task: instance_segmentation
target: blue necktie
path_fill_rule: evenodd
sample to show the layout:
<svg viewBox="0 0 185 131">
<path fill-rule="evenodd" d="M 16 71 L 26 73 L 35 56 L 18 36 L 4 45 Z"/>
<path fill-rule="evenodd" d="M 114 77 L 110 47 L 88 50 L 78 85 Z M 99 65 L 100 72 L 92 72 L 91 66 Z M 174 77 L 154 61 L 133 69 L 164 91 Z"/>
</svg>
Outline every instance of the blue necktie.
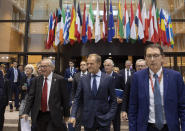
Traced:
<svg viewBox="0 0 185 131">
<path fill-rule="evenodd" d="M 155 112 L 155 124 L 156 126 L 159 130 L 162 129 L 163 125 L 163 112 L 162 101 L 160 92 L 160 88 L 159 84 L 158 75 L 156 74 L 154 74 L 155 81 L 154 88 L 154 98 Z"/>
<path fill-rule="evenodd" d="M 96 77 L 98 75 L 93 75 L 93 79 L 92 90 L 94 95 L 96 96 L 97 92 L 97 88 Z"/>
</svg>

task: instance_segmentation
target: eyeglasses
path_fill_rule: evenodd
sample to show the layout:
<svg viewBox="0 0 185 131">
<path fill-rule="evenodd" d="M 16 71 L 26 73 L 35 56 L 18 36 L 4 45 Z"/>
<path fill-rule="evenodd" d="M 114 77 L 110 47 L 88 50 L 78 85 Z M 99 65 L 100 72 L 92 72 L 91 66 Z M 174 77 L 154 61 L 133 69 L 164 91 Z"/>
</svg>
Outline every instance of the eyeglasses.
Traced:
<svg viewBox="0 0 185 131">
<path fill-rule="evenodd" d="M 46 68 L 50 65 L 41 65 L 40 68 Z"/>
<path fill-rule="evenodd" d="M 148 54 L 145 56 L 149 59 L 150 59 L 154 58 L 155 59 L 160 57 L 162 55 L 160 54 Z"/>
</svg>

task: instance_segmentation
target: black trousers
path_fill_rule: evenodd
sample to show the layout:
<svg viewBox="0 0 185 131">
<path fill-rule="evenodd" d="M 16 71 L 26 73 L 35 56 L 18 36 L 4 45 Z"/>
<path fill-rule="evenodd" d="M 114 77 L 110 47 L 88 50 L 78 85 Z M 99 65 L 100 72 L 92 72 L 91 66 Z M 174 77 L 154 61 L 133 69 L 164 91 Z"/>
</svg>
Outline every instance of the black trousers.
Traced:
<svg viewBox="0 0 185 131">
<path fill-rule="evenodd" d="M 168 131 L 168 126 L 165 124 L 161 130 L 160 130 L 157 128 L 156 128 L 154 124 L 148 123 L 148 127 L 147 131 L 164 131 Z"/>
<path fill-rule="evenodd" d="M 4 119 L 4 115 L 6 107 L 6 106 L 1 105 L 0 108 L 0 131 L 3 131 Z"/>
<path fill-rule="evenodd" d="M 123 104 L 118 104 L 115 116 L 113 120 L 113 125 L 114 131 L 120 131 L 120 124 L 121 118 L 120 117 L 121 109 L 121 105 Z"/>
<path fill-rule="evenodd" d="M 92 128 L 83 127 L 85 128 L 85 131 L 98 131 L 96 130 L 101 131 L 110 131 L 110 125 L 105 127 L 100 126 L 97 122 L 95 118 L 95 120 Z"/>
<path fill-rule="evenodd" d="M 82 111 L 81 107 L 80 107 L 77 112 L 76 120 L 75 131 L 81 131 L 81 111 Z"/>
<path fill-rule="evenodd" d="M 18 85 L 19 87 L 18 83 L 16 83 L 12 82 L 11 89 L 12 94 L 11 99 L 14 93 L 15 99 L 15 106 L 17 110 L 19 107 L 19 101 L 20 103 L 19 96 L 19 89 Z M 13 105 L 11 103 L 10 105 L 10 109 L 13 109 Z"/>
<path fill-rule="evenodd" d="M 50 112 L 44 112 L 44 113 L 40 111 L 38 117 L 36 124 L 36 128 L 35 131 L 67 131 L 67 129 L 66 125 L 62 124 L 60 127 L 56 127 L 53 123 L 51 119 Z"/>
</svg>

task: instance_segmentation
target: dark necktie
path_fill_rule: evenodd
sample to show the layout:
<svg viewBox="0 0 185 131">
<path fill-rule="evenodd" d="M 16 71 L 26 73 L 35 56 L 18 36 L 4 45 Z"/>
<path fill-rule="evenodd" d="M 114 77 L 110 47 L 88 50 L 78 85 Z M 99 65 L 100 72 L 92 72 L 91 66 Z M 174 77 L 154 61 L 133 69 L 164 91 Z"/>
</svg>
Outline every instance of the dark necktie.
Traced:
<svg viewBox="0 0 185 131">
<path fill-rule="evenodd" d="M 158 75 L 156 74 L 154 74 L 155 81 L 154 88 L 154 98 L 155 112 L 155 122 L 156 126 L 159 130 L 162 129 L 163 125 L 163 117 L 164 113 L 163 115 L 162 101 L 160 91 L 160 89 Z"/>
<path fill-rule="evenodd" d="M 46 112 L 47 110 L 47 89 L 48 91 L 47 82 L 47 78 L 45 78 L 44 86 L 42 90 L 42 94 L 41 103 L 41 110 L 42 112 Z"/>
<path fill-rule="evenodd" d="M 94 95 L 96 96 L 97 91 L 97 87 L 96 76 L 98 75 L 93 75 L 93 79 L 92 90 Z"/>
</svg>

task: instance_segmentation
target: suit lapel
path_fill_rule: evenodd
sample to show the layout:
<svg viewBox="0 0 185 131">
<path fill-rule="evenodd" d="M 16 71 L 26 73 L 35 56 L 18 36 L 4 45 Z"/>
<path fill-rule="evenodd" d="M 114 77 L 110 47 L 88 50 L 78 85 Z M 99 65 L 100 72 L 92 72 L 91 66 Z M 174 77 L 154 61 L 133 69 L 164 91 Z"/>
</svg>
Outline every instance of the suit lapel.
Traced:
<svg viewBox="0 0 185 131">
<path fill-rule="evenodd" d="M 144 81 L 144 85 L 146 97 L 147 103 L 149 106 L 149 69 L 147 69 L 145 70 Z"/>
<path fill-rule="evenodd" d="M 101 73 L 100 82 L 96 96 L 97 96 L 97 95 L 101 90 L 103 81 L 104 81 L 105 74 L 102 72 Z"/>
<path fill-rule="evenodd" d="M 43 82 L 44 79 L 43 76 L 41 76 L 39 77 L 38 88 L 36 88 L 40 91 L 38 91 L 39 93 L 39 100 L 41 101 L 42 92 Z"/>
<path fill-rule="evenodd" d="M 168 82 L 168 74 L 167 70 L 163 68 L 163 80 L 164 94 L 164 100 L 165 100 L 167 92 Z"/>
<path fill-rule="evenodd" d="M 50 100 L 50 99 L 52 96 L 54 89 L 56 81 L 56 77 L 54 73 L 53 73 L 51 85 L 50 89 L 49 102 Z"/>
<path fill-rule="evenodd" d="M 87 87 L 90 94 L 93 95 L 91 89 L 91 74 L 89 72 L 87 75 L 87 85 L 88 83 Z"/>
</svg>

